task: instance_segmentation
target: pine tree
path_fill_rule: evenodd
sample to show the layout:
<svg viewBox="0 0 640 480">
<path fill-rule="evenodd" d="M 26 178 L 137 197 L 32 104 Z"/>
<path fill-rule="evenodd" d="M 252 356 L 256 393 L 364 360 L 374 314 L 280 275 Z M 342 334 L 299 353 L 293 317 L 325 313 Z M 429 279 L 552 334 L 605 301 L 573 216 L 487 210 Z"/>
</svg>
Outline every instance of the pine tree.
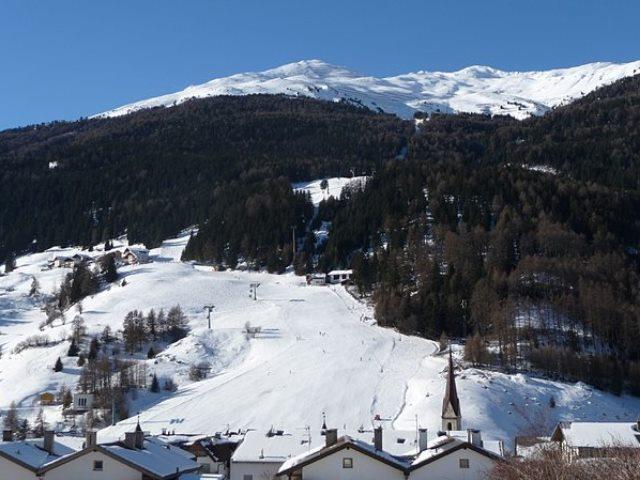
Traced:
<svg viewBox="0 0 640 480">
<path fill-rule="evenodd" d="M 112 342 L 113 341 L 113 337 L 111 332 L 111 328 L 107 325 L 108 326 L 105 326 L 101 335 L 101 340 L 104 344 L 108 344 Z"/>
<path fill-rule="evenodd" d="M 68 357 L 77 357 L 79 353 L 79 349 L 77 344 L 75 338 L 72 338 L 70 347 L 69 348 L 67 354 Z"/>
<path fill-rule="evenodd" d="M 87 357 L 87 359 L 91 362 L 95 361 L 97 358 L 99 352 L 100 346 L 99 342 L 97 338 L 98 337 L 93 337 L 90 343 L 89 350 Z"/>
<path fill-rule="evenodd" d="M 150 387 L 150 391 L 154 393 L 155 393 L 159 392 L 160 388 L 158 379 L 155 373 L 154 372 L 152 379 L 152 381 Z"/>
<path fill-rule="evenodd" d="M 80 354 L 78 357 L 77 364 L 77 366 L 82 367 L 85 365 L 85 359 L 84 355 Z"/>
<path fill-rule="evenodd" d="M 58 357 L 55 363 L 53 370 L 55 372 L 59 372 L 63 370 L 63 364 L 60 357 Z"/>
<path fill-rule="evenodd" d="M 16 432 L 18 429 L 20 421 L 17 410 L 17 406 L 15 402 L 16 401 L 12 401 L 9 408 L 5 413 L 3 421 L 3 425 L 4 429 L 9 430 Z"/>
<path fill-rule="evenodd" d="M 69 408 L 72 404 L 73 400 L 72 392 L 68 389 L 66 389 L 62 397 L 62 402 L 61 400 L 62 405 L 65 410 Z"/>
<path fill-rule="evenodd" d="M 24 440 L 27 438 L 30 428 L 30 426 L 28 421 L 25 417 L 25 419 L 21 419 L 18 424 L 16 435 L 17 440 Z"/>
<path fill-rule="evenodd" d="M 44 433 L 46 429 L 46 424 L 44 420 L 44 412 L 42 408 L 40 408 L 37 415 L 33 428 L 33 432 L 34 436 L 39 438 L 44 436 Z"/>
<path fill-rule="evenodd" d="M 154 350 L 153 346 L 150 346 L 148 351 L 147 353 L 147 357 L 148 359 L 152 359 L 155 358 L 156 354 L 155 350 Z"/>
</svg>

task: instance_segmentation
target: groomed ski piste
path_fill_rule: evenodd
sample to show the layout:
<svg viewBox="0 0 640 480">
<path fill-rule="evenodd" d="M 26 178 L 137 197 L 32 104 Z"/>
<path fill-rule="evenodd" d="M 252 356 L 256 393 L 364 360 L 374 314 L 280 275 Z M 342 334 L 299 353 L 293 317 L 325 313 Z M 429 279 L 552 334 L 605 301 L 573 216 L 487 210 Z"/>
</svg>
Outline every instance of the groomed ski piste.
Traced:
<svg viewBox="0 0 640 480">
<path fill-rule="evenodd" d="M 154 434 L 163 432 L 211 434 L 231 428 L 267 430 L 272 427 L 289 431 L 320 427 L 324 413 L 331 424 L 347 431 L 370 426 L 377 415 L 387 429 L 414 430 L 417 424 L 434 432 L 439 430 L 446 361 L 436 342 L 377 326 L 370 306 L 355 298 L 342 286 L 307 286 L 304 278 L 290 273 L 281 275 L 244 271 L 216 271 L 210 267 L 181 262 L 179 257 L 190 236 L 187 232 L 151 251 L 151 263 L 119 267 L 120 280 L 82 301 L 88 336 L 99 335 L 107 324 L 114 332 L 121 329 L 126 313 L 135 309 L 145 312 L 180 305 L 189 318 L 191 330 L 186 338 L 169 345 L 153 359 L 147 359 L 144 351 L 137 357 L 148 364 L 148 374 L 171 379 L 179 386 L 176 392 L 139 390 L 130 399 L 129 410 L 131 417 L 99 432 L 101 440 L 112 439 L 131 429 L 139 417 L 144 429 Z M 0 278 L 0 408 L 5 411 L 13 400 L 18 404 L 20 416 L 33 419 L 37 413 L 39 393 L 57 391 L 62 384 L 74 388 L 81 373 L 75 358 L 66 357 L 74 308 L 67 312 L 64 326 L 60 320 L 41 332 L 38 327 L 45 318 L 40 300 L 28 296 L 33 277 L 38 278 L 43 294 L 52 292 L 70 269 L 45 267 L 57 255 L 72 255 L 80 250 L 56 248 L 18 258 L 16 270 Z M 460 366 L 457 380 L 464 426 L 481 429 L 486 439 L 503 439 L 509 449 L 515 436 L 544 424 L 550 428 L 557 420 L 634 421 L 640 411 L 640 399 L 627 396 L 617 397 L 581 384 L 565 384 L 521 374 L 512 375 L 464 367 L 459 347 L 453 347 Z M 34 333 L 47 335 L 51 343 L 44 347 L 32 347 L 15 354 L 15 345 Z M 196 383 L 189 380 L 189 366 L 206 361 L 211 367 L 209 377 Z M 45 420 L 52 426 L 63 426 L 61 406 L 44 406 Z M 209 331 L 204 305 L 215 305 Z M 258 282 L 257 301 L 249 296 L 249 285 Z M 62 357 L 64 371 L 52 372 L 57 357 Z M 247 324 L 261 329 L 256 336 L 246 335 Z M 84 252 L 95 257 L 103 252 Z M 548 406 L 552 396 L 557 407 Z"/>
</svg>

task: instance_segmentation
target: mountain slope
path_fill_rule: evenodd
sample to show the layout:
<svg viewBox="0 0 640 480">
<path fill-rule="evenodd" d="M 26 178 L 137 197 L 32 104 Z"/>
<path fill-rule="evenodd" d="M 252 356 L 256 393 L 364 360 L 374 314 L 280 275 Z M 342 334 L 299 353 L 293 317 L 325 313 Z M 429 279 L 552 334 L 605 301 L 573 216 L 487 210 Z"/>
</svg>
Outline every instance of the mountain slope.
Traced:
<svg viewBox="0 0 640 480">
<path fill-rule="evenodd" d="M 453 72 L 433 72 L 421 71 L 390 77 L 377 78 L 360 74 L 339 66 L 332 65 L 319 60 L 310 60 L 289 64 L 261 72 L 237 74 L 188 87 L 182 91 L 140 101 L 105 112 L 97 116 L 111 117 L 124 115 L 141 109 L 175 105 L 190 99 L 222 95 L 279 94 L 310 97 L 332 101 L 342 100 L 366 106 L 374 110 L 394 113 L 404 118 L 411 118 L 416 111 L 453 113 L 460 112 L 507 114 L 519 119 L 542 114 L 551 108 L 581 97 L 599 87 L 640 72 L 640 61 L 622 64 L 600 62 L 569 68 L 544 71 L 508 72 L 484 66 L 473 66 Z"/>
<path fill-rule="evenodd" d="M 159 434 L 163 428 L 181 433 L 212 433 L 226 429 L 251 428 L 265 430 L 271 427 L 300 432 L 304 427 L 319 428 L 325 411 L 329 423 L 352 430 L 369 425 L 376 414 L 385 420 L 385 427 L 413 431 L 416 419 L 434 433 L 439 428 L 446 358 L 436 354 L 438 348 L 435 342 L 373 325 L 370 308 L 354 300 L 342 287 L 307 287 L 303 277 L 250 272 L 218 272 L 178 261 L 187 236 L 165 242 L 151 253 L 152 263 L 120 268 L 120 273 L 128 282 L 124 288 L 117 283 L 82 301 L 88 336 L 82 346 L 109 325 L 114 333 L 121 328 L 127 311 L 168 308 L 179 302 L 190 319 L 190 335 L 159 352 L 155 359 L 146 359 L 144 348 L 137 357 L 162 380 L 172 378 L 179 388 L 174 392 L 139 390 L 129 397 L 129 417 L 99 435 L 117 436 L 130 429 L 138 411 L 144 429 Z M 14 346 L 38 330 L 38 325 L 45 316 L 28 293 L 32 275 L 39 279 L 43 292 L 51 292 L 66 269 L 41 270 L 54 255 L 74 253 L 71 249 L 53 250 L 18 258 L 18 269 L 0 279 L 0 343 L 5 353 L 0 360 L 0 409 L 6 409 L 13 400 L 18 403 L 20 417 L 33 419 L 40 407 L 31 403 L 43 390 L 55 391 L 63 384 L 74 387 L 81 374 L 75 358 L 66 357 L 71 323 L 57 321 L 43 331 L 53 344 L 14 353 Z M 544 428 L 557 419 L 634 420 L 640 405 L 640 399 L 603 393 L 580 384 L 566 384 L 520 375 L 509 375 L 469 368 L 459 372 L 458 385 L 465 426 L 481 428 L 487 437 L 511 440 L 514 435 L 532 427 L 533 422 L 545 422 Z M 188 379 L 189 366 L 202 361 L 211 364 L 211 375 L 198 383 Z M 62 419 L 60 406 L 45 407 L 45 418 L 52 426 Z M 214 303 L 213 332 L 207 330 L 203 305 Z M 247 338 L 244 333 L 246 321 L 263 329 L 255 338 Z M 257 302 L 247 296 L 249 282 L 260 282 Z M 57 357 L 61 355 L 65 370 L 55 373 L 50 370 Z M 553 395 L 558 406 L 552 410 L 547 403 Z"/>
</svg>

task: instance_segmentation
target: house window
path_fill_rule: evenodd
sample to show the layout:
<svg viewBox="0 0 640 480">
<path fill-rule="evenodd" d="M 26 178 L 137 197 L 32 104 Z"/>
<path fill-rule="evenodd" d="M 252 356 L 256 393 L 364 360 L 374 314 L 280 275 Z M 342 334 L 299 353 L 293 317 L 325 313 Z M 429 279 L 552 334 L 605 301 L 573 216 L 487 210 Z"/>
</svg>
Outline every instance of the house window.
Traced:
<svg viewBox="0 0 640 480">
<path fill-rule="evenodd" d="M 342 467 L 346 469 L 350 469 L 353 468 L 353 459 L 349 457 L 344 457 L 342 463 Z"/>
<path fill-rule="evenodd" d="M 464 469 L 468 469 L 470 464 L 470 463 L 469 459 L 466 459 L 462 458 L 464 459 L 459 459 L 459 468 Z"/>
<path fill-rule="evenodd" d="M 253 475 L 249 474 L 245 474 L 244 476 L 243 474 L 243 480 L 253 480 Z"/>
<path fill-rule="evenodd" d="M 103 461 L 99 460 L 94 460 L 93 465 L 93 471 L 103 471 Z"/>
<path fill-rule="evenodd" d="M 78 405 L 81 406 L 86 406 L 87 404 L 87 399 L 85 398 L 78 398 Z"/>
</svg>

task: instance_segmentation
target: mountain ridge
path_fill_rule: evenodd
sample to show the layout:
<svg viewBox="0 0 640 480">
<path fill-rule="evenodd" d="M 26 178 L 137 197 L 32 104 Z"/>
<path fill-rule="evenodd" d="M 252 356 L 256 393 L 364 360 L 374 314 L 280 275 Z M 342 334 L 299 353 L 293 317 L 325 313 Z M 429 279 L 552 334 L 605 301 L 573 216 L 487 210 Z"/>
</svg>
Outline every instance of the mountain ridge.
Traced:
<svg viewBox="0 0 640 480">
<path fill-rule="evenodd" d="M 131 103 L 98 114 L 93 117 L 116 117 L 147 108 L 169 107 L 191 99 L 223 95 L 282 94 L 292 96 L 302 96 L 331 101 L 343 101 L 364 106 L 373 110 L 396 114 L 402 118 L 412 118 L 416 112 L 467 113 L 501 114 L 523 119 L 533 115 L 541 115 L 552 108 L 579 98 L 602 86 L 640 72 L 640 61 L 625 63 L 597 62 L 572 67 L 538 71 L 506 71 L 484 65 L 473 65 L 451 72 L 421 70 L 393 76 L 379 77 L 362 74 L 343 66 L 334 65 L 317 59 L 295 62 L 258 72 L 239 73 L 225 77 L 216 78 L 201 84 L 191 85 L 180 91 Z"/>
</svg>

